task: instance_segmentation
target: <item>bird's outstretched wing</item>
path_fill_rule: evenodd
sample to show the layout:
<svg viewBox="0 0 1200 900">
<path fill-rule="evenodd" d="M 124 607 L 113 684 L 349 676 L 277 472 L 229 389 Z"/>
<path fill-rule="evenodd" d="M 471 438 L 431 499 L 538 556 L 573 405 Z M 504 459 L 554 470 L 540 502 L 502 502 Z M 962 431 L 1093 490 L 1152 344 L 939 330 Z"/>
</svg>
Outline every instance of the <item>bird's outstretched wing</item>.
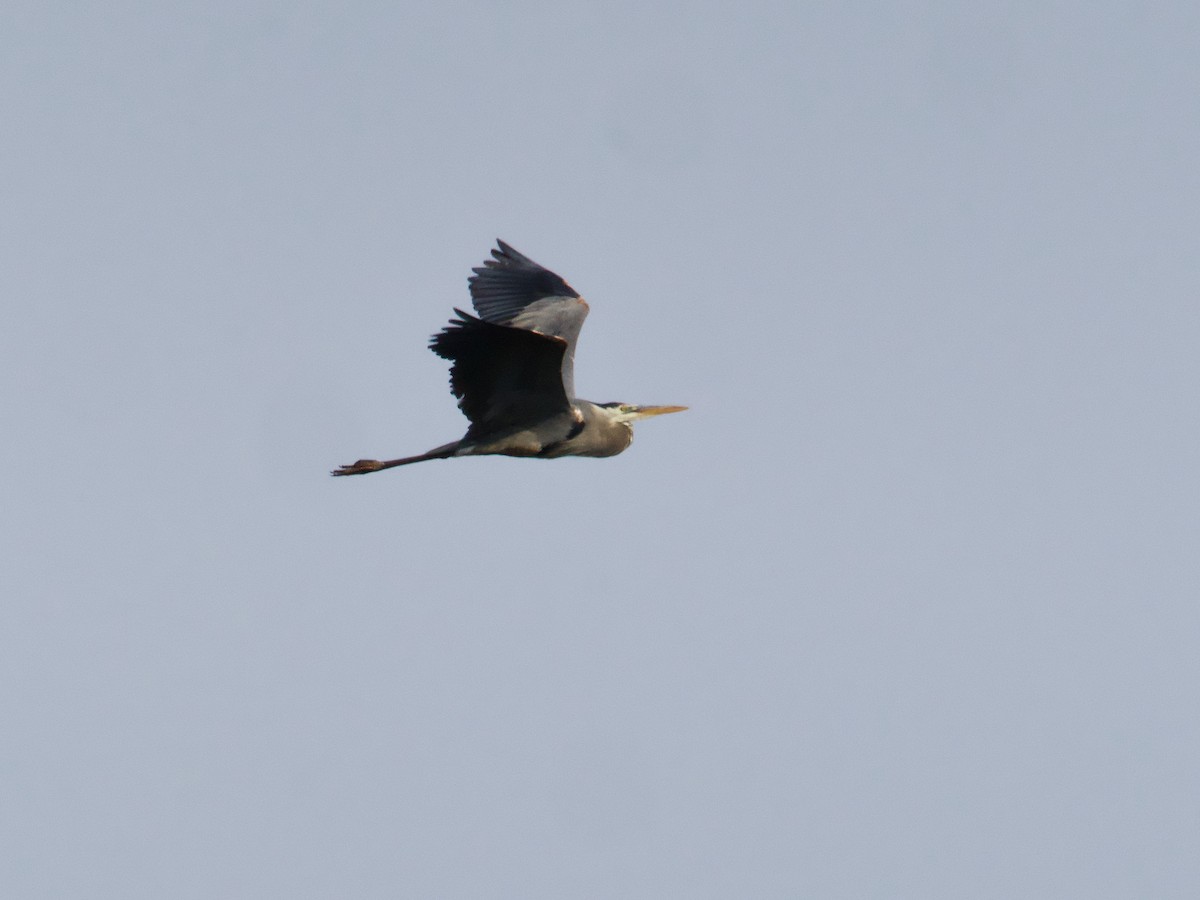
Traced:
<svg viewBox="0 0 1200 900">
<path fill-rule="evenodd" d="M 488 322 L 456 309 L 458 317 L 431 339 L 430 348 L 438 355 L 451 361 L 451 389 L 459 399 L 459 407 L 472 423 L 466 438 L 545 421 L 557 415 L 570 414 L 571 406 L 564 388 L 561 373 L 567 343 L 562 338 L 540 334 L 526 329 Z"/>
<path fill-rule="evenodd" d="M 491 251 L 492 258 L 472 270 L 474 274 L 468 280 L 473 305 L 483 321 L 517 328 L 560 339 L 567 345 L 560 367 L 564 391 L 569 398 L 574 397 L 573 372 L 574 354 L 581 328 L 589 310 L 583 298 L 559 276 L 524 256 L 502 241 L 497 241 L 498 248 Z"/>
<path fill-rule="evenodd" d="M 543 299 L 581 300 L 581 296 L 559 276 L 524 256 L 502 241 L 497 241 L 498 248 L 491 251 L 492 258 L 472 270 L 474 274 L 468 280 L 473 306 L 485 321 L 508 325 L 532 304 Z"/>
</svg>

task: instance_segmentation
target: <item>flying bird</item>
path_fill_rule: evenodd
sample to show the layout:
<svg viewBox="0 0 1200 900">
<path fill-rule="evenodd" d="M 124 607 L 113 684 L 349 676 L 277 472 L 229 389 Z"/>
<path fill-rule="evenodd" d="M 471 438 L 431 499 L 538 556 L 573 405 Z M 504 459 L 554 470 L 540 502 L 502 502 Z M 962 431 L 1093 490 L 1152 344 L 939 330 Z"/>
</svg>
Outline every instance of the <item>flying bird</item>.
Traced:
<svg viewBox="0 0 1200 900">
<path fill-rule="evenodd" d="M 335 476 L 357 475 L 428 460 L 481 455 L 552 458 L 567 456 L 609 457 L 623 452 L 632 442 L 632 421 L 687 409 L 682 406 L 646 406 L 618 402 L 596 403 L 574 397 L 573 354 L 589 307 L 583 298 L 561 278 L 498 240 L 498 247 L 467 281 L 476 317 L 455 308 L 456 318 L 430 339 L 430 350 L 451 363 L 450 387 L 470 424 L 463 438 L 418 455 L 390 460 L 361 459 L 332 471 Z"/>
</svg>

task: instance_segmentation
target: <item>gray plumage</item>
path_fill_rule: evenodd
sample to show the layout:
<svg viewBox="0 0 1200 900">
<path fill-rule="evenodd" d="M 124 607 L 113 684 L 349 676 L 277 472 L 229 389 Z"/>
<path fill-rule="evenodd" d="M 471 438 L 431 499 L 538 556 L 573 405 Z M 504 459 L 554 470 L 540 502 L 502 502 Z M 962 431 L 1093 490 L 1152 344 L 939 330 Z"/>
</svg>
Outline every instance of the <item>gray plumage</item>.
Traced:
<svg viewBox="0 0 1200 900">
<path fill-rule="evenodd" d="M 470 424 L 464 438 L 418 455 L 387 461 L 361 460 L 333 471 L 334 475 L 356 475 L 427 460 L 472 455 L 500 455 L 554 458 L 569 455 L 599 457 L 617 455 L 632 442 L 632 420 L 684 410 L 679 406 L 641 406 L 619 403 L 598 404 L 574 397 L 573 363 L 576 344 L 590 307 L 563 279 L 498 240 L 498 247 L 468 280 L 475 317 L 455 308 L 456 318 L 430 340 L 430 349 L 451 362 L 450 386 Z"/>
</svg>

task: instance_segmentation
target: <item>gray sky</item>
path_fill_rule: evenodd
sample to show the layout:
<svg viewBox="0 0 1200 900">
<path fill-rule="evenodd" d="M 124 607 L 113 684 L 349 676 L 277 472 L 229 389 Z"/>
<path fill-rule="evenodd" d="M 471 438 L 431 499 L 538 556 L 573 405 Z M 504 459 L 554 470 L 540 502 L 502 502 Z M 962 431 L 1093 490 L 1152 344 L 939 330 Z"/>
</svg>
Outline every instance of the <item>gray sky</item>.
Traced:
<svg viewBox="0 0 1200 900">
<path fill-rule="evenodd" d="M 17 898 L 774 897 L 1200 897 L 1200 476 L 1200 165 L 1200 13 L 1195 3 L 615 4 L 206 3 L 9 5 L 0 35 L 0 361 L 4 472 L 0 497 L 0 896 Z M 611 461 L 450 460 L 344 481 L 325 473 L 359 457 L 418 453 L 463 433 L 442 362 L 424 349 L 497 236 L 566 277 L 593 305 L 576 364 L 579 392 L 593 400 L 690 404 L 691 412 L 640 425 L 633 448 Z"/>
</svg>

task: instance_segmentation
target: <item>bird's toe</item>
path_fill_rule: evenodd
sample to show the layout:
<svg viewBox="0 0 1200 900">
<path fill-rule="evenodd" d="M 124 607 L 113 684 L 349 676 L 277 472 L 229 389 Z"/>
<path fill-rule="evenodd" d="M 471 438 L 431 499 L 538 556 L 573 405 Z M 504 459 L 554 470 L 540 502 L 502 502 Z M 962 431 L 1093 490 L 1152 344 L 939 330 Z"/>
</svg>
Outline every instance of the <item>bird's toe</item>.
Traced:
<svg viewBox="0 0 1200 900">
<path fill-rule="evenodd" d="M 361 459 L 350 465 L 344 465 L 331 472 L 331 475 L 338 476 L 343 476 L 361 474 L 377 471 L 383 467 L 381 462 L 377 460 Z"/>
</svg>

